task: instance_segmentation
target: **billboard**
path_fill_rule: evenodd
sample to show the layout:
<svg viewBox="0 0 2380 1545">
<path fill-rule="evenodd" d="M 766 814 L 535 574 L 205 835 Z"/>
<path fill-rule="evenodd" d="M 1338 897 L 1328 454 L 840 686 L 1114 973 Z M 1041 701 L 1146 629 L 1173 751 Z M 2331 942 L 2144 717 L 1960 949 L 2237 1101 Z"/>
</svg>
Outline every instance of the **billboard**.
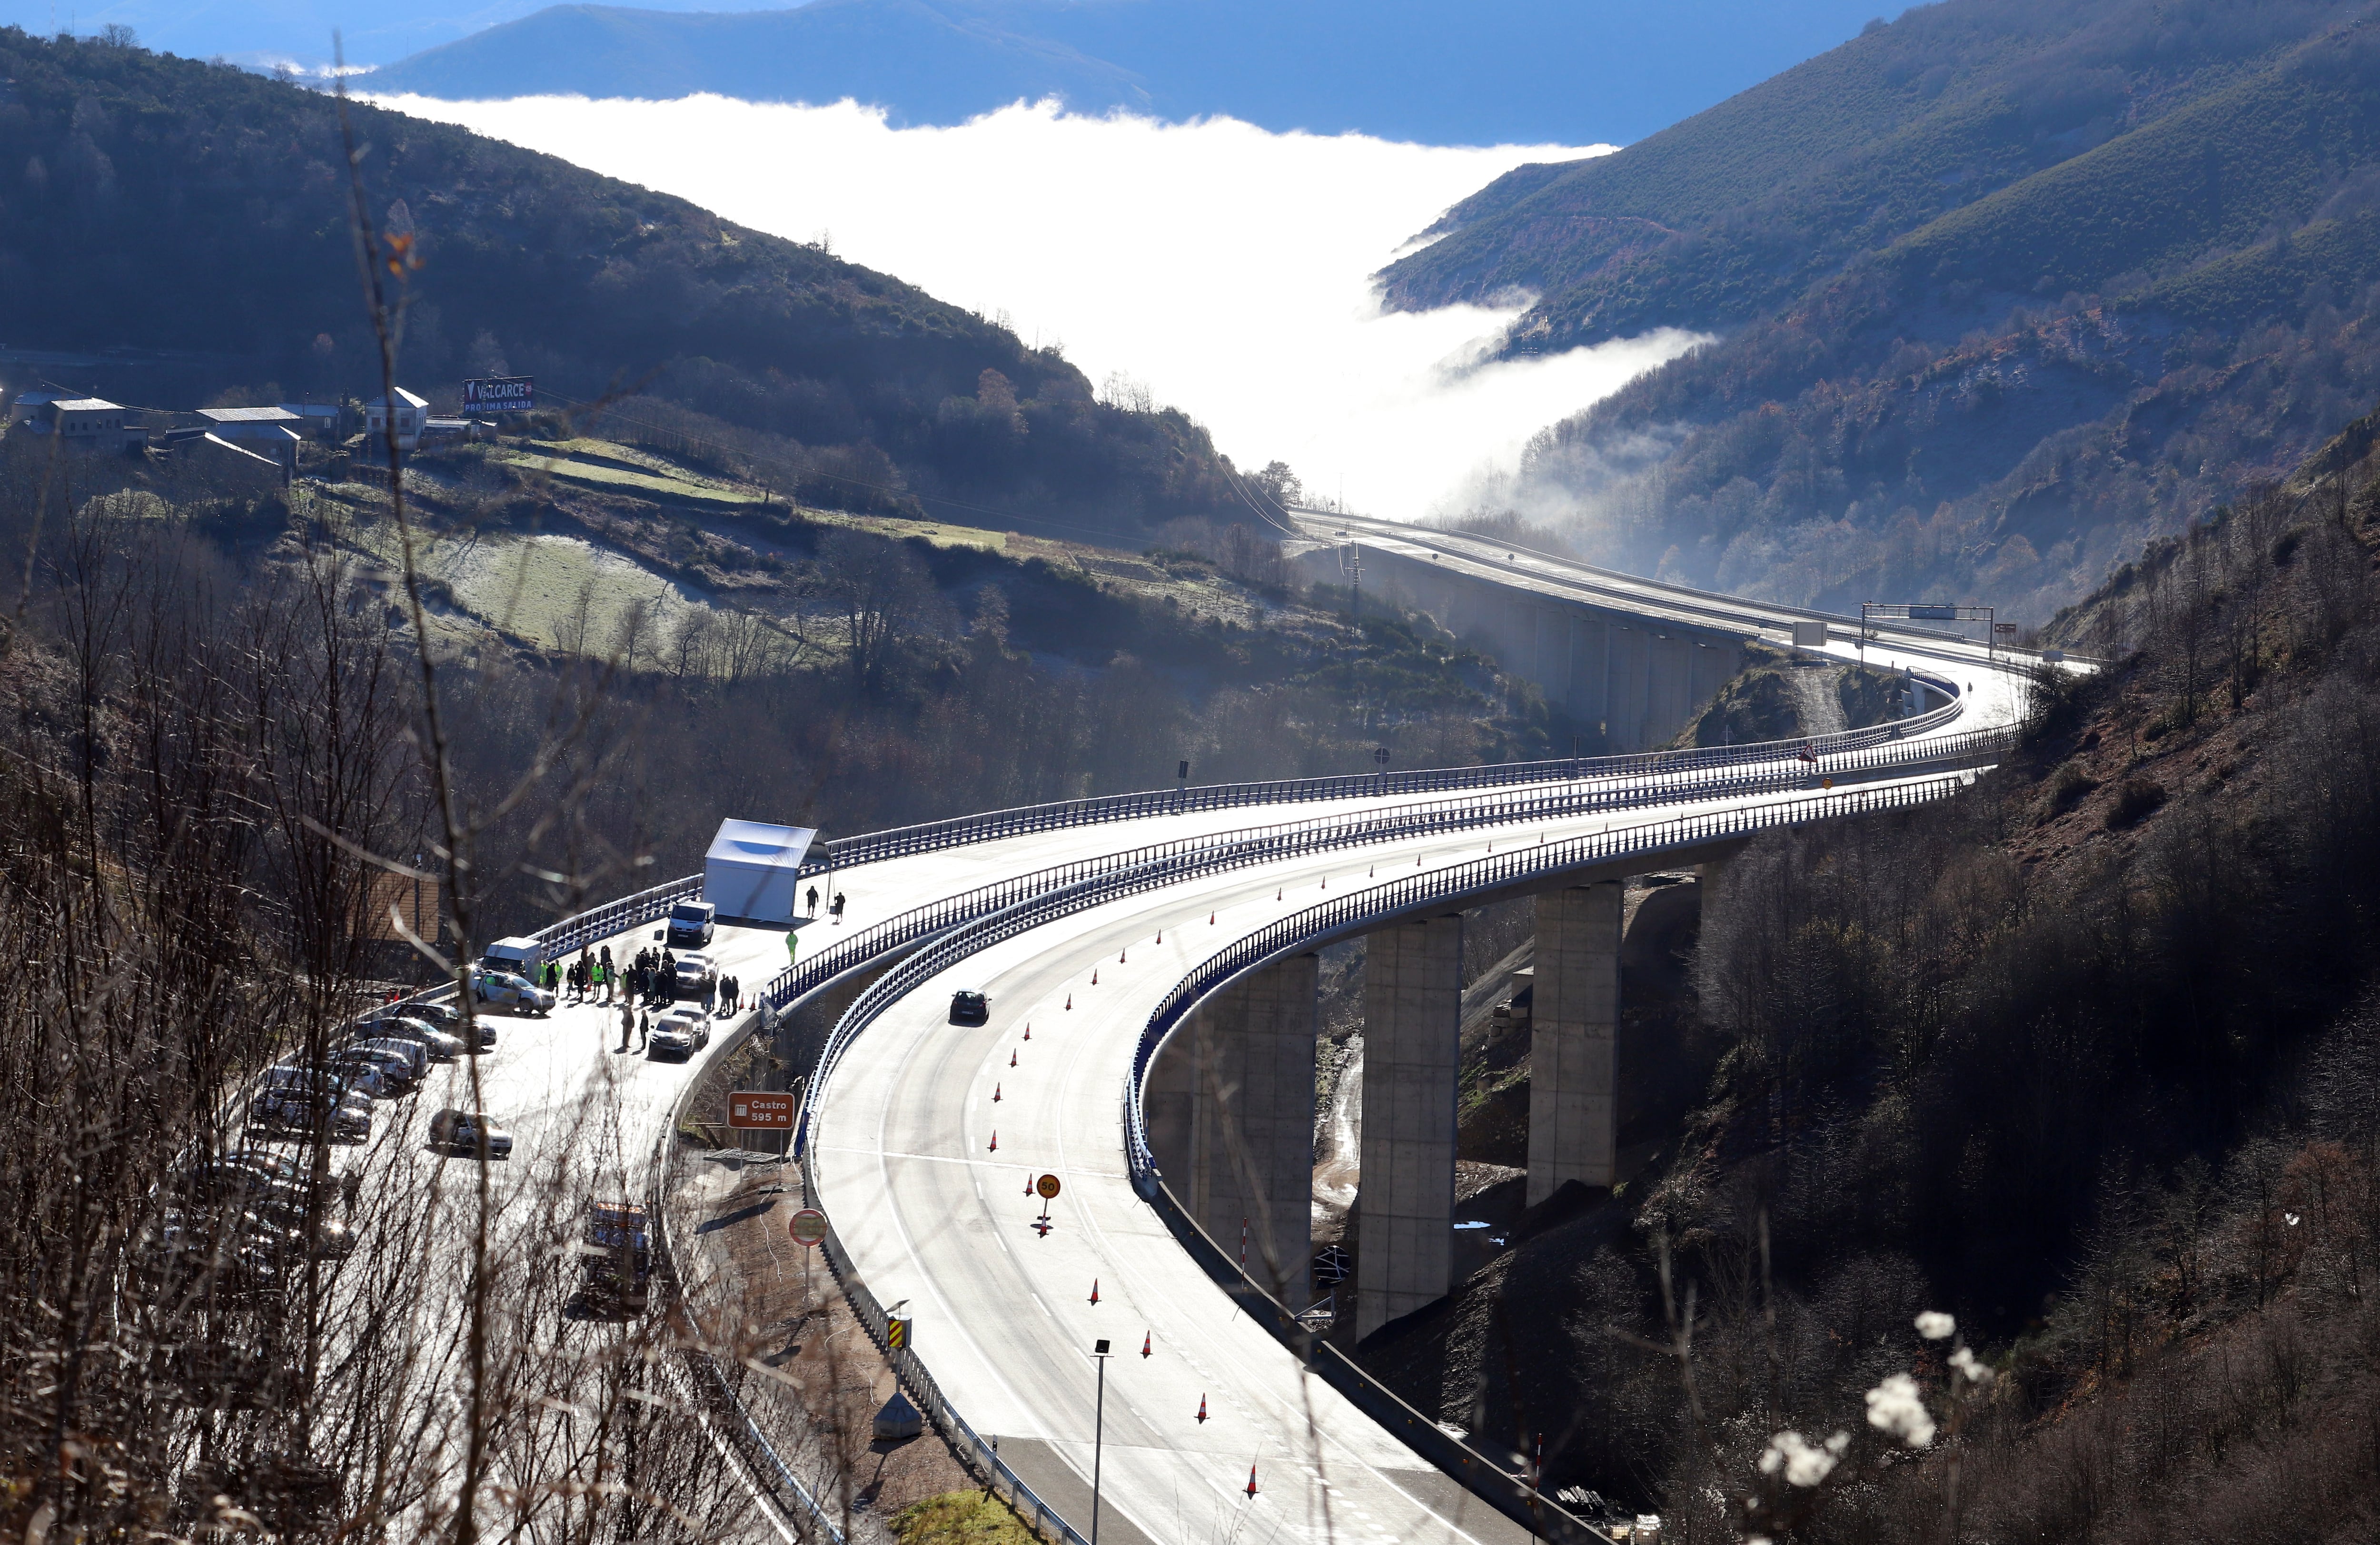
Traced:
<svg viewBox="0 0 2380 1545">
<path fill-rule="evenodd" d="M 463 383 L 461 408 L 466 416 L 489 413 L 523 413 L 535 411 L 533 376 L 468 379 Z"/>
<path fill-rule="evenodd" d="M 1908 606 L 1908 616 L 1913 620 L 1958 620 L 1958 606 L 1949 603 L 1915 603 Z"/>
</svg>

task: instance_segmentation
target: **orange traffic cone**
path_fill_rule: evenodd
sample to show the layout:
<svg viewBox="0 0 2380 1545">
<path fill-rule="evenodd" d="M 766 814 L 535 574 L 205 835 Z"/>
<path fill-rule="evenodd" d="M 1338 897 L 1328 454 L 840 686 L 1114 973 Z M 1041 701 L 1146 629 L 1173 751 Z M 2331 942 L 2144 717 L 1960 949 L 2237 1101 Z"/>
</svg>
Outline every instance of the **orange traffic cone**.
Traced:
<svg viewBox="0 0 2380 1545">
<path fill-rule="evenodd" d="M 1249 1478 L 1245 1490 L 1247 1496 L 1252 1499 L 1258 1493 L 1255 1466 L 1252 1464 Z"/>
<path fill-rule="evenodd" d="M 1202 1393 L 1196 1420 L 1203 1425 L 1208 1418 L 1207 1401 Z"/>
<path fill-rule="evenodd" d="M 1144 1344 L 1140 1354 L 1146 1358 L 1151 1356 L 1151 1342 L 1150 1338 L 1151 1332 L 1145 1332 Z"/>
<path fill-rule="evenodd" d="M 1029 1198 L 1036 1194 L 1032 1175 L 1028 1170 L 1026 1178 L 1026 1183 L 1023 1193 Z"/>
<path fill-rule="evenodd" d="M 1098 985 L 1099 981 L 1099 976 L 1097 967 L 1095 967 L 1090 985 Z"/>
<path fill-rule="evenodd" d="M 997 1140 L 997 1133 L 995 1128 L 992 1133 L 989 1148 L 989 1151 L 996 1151 L 998 1147 Z"/>
<path fill-rule="evenodd" d="M 996 1081 L 995 1089 L 995 1093 L 993 1099 L 994 1102 L 1000 1102 L 1002 1100 L 1002 1086 Z"/>
<path fill-rule="evenodd" d="M 1018 1052 L 1014 1049 L 1012 1049 L 1012 1058 L 1011 1066 L 1013 1068 L 1018 1065 Z"/>
<path fill-rule="evenodd" d="M 1216 923 L 1216 916 L 1214 912 L 1210 911 L 1209 924 L 1212 926 Z"/>
<path fill-rule="evenodd" d="M 1025 1028 L 1023 1038 L 1026 1040 L 1029 1041 L 1030 1038 L 1030 1026 L 1028 1021 Z"/>
<path fill-rule="evenodd" d="M 1162 932 L 1161 928 L 1156 935 L 1155 943 L 1161 945 L 1162 942 Z"/>
<path fill-rule="evenodd" d="M 1071 1011 L 1071 992 L 1067 996 L 1063 1006 L 1067 1010 Z"/>
<path fill-rule="evenodd" d="M 1282 900 L 1282 894 L 1281 888 L 1277 887 L 1276 902 Z"/>
<path fill-rule="evenodd" d="M 1094 1283 L 1089 1298 L 1089 1303 L 1095 1305 L 1099 1301 L 1099 1280 L 1095 1277 Z"/>
<path fill-rule="evenodd" d="M 1321 882 L 1320 889 L 1327 891 L 1328 885 L 1327 875 Z"/>
<path fill-rule="evenodd" d="M 1376 877 L 1377 868 L 1377 860 L 1372 865 L 1367 868 L 1367 878 Z"/>
</svg>

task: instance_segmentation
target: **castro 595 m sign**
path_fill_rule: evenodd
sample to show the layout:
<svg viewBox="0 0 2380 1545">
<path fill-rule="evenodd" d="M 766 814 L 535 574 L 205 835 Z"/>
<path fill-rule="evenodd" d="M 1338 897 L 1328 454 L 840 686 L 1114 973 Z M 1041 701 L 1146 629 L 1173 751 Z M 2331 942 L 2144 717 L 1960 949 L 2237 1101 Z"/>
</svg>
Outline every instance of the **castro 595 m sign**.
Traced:
<svg viewBox="0 0 2380 1545">
<path fill-rule="evenodd" d="M 461 408 L 464 413 L 523 413 L 535 411 L 533 376 L 469 379 L 463 382 Z"/>
</svg>

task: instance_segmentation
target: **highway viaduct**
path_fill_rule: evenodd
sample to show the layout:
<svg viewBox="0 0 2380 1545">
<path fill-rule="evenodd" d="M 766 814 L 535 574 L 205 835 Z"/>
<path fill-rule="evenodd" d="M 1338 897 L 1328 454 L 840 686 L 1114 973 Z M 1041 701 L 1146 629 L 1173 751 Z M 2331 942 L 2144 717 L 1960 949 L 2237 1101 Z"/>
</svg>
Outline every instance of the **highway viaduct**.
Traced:
<svg viewBox="0 0 2380 1545">
<path fill-rule="evenodd" d="M 1149 1355 L 1116 1360 L 1104 1417 L 1104 1528 L 1128 1545 L 1233 1532 L 1249 1539 L 1585 1539 L 1580 1526 L 1512 1474 L 1512 1454 L 1451 1436 L 1305 1336 L 1317 950 L 1340 938 L 1369 939 L 1357 1331 L 1366 1333 L 1447 1292 L 1463 911 L 1492 900 L 1532 896 L 1538 931 L 1528 1195 L 1612 1182 L 1621 884 L 1630 874 L 1696 864 L 1710 875 L 1758 832 L 1906 808 L 1953 794 L 1992 760 L 2021 714 L 2036 660 L 1907 627 L 1860 642 L 1839 618 L 1823 653 L 1919 673 L 1948 702 L 1900 724 L 1799 744 L 1157 793 L 1001 812 L 833 843 L 820 861 L 854 903 L 840 939 L 769 985 L 772 1022 L 829 997 L 843 1004 L 806 1081 L 798 1146 L 807 1198 L 831 1220 L 826 1252 L 863 1323 L 882 1338 L 888 1304 L 906 1301 L 916 1340 L 894 1358 L 913 1396 L 959 1450 L 1067 1538 L 1087 1538 L 1095 1339 Z M 1527 624 L 1525 640 L 1565 639 L 1531 661 L 1550 694 L 1684 712 L 1720 680 L 1682 651 L 1606 645 L 1598 689 L 1575 642 L 1589 623 L 1723 654 L 1755 637 L 1785 646 L 1815 614 L 1633 579 L 1447 533 L 1373 533 L 1422 550 L 1401 560 L 1500 590 Z M 990 995 L 990 1024 L 951 1025 L 950 994 L 964 986 Z M 1041 1173 L 1062 1182 L 1045 1232 L 1029 1188 Z M 1642 667 L 1642 687 L 1614 684 L 1613 660 Z M 1629 735 L 1660 733 L 1649 708 Z"/>
</svg>

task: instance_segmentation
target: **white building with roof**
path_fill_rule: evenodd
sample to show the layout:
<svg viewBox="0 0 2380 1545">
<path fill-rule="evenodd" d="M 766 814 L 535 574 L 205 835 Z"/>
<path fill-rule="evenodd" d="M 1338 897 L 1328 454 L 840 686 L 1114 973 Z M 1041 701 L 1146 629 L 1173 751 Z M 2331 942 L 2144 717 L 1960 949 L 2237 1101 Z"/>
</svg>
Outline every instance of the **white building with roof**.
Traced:
<svg viewBox="0 0 2380 1545">
<path fill-rule="evenodd" d="M 393 418 L 396 444 L 400 452 L 409 452 L 417 448 L 429 416 L 427 400 L 400 387 L 395 390 L 395 408 L 392 416 L 388 395 L 376 396 L 364 405 L 367 456 L 377 454 L 386 444 L 386 437 Z"/>
</svg>

